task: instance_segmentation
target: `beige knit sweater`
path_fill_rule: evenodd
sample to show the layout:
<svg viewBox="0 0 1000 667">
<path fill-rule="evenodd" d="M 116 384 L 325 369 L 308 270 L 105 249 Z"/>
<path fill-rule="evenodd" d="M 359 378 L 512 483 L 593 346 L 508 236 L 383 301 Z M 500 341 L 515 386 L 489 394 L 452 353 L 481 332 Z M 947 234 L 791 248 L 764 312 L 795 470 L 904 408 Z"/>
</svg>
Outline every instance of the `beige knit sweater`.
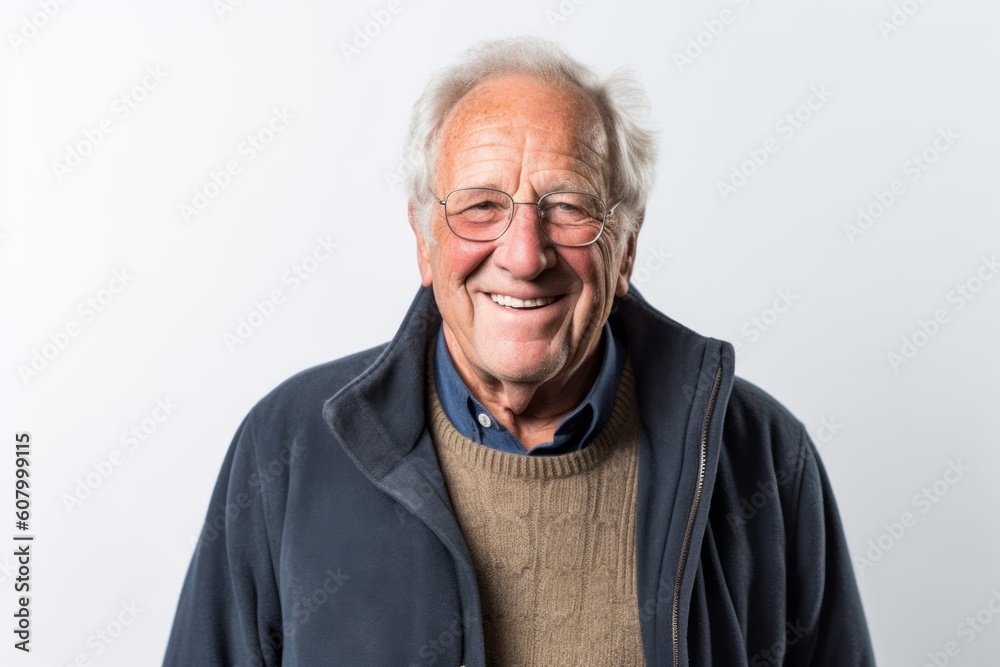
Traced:
<svg viewBox="0 0 1000 667">
<path fill-rule="evenodd" d="M 562 455 L 534 457 L 503 452 L 474 442 L 459 433 L 445 415 L 434 386 L 432 365 L 428 365 L 428 412 L 431 434 L 456 516 L 471 552 L 481 595 L 487 663 L 499 667 L 538 666 L 628 666 L 644 664 L 638 615 L 635 566 L 635 513 L 639 424 L 631 363 L 627 358 L 609 420 L 583 450 Z"/>
</svg>

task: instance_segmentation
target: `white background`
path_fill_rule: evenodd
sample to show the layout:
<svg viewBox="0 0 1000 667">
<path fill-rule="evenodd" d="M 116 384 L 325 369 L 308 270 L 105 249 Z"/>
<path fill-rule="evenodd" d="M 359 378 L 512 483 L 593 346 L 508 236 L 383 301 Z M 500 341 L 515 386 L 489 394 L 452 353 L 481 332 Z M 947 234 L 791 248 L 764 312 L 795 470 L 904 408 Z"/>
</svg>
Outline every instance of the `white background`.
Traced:
<svg viewBox="0 0 1000 667">
<path fill-rule="evenodd" d="M 13 436 L 24 430 L 32 435 L 32 654 L 12 649 L 13 547 L 0 547 L 0 664 L 69 665 L 81 654 L 93 665 L 155 665 L 161 660 L 182 581 L 222 458 L 239 421 L 262 395 L 294 372 L 391 338 L 419 283 L 399 178 L 400 150 L 410 109 L 430 74 L 479 39 L 525 33 L 553 38 L 601 73 L 629 65 L 649 92 L 662 143 L 657 181 L 640 241 L 635 284 L 655 306 L 699 332 L 742 344 L 737 371 L 786 403 L 817 439 L 837 493 L 880 665 L 922 665 L 953 640 L 958 650 L 949 665 L 989 665 L 1000 655 L 1000 617 L 970 634 L 958 627 L 1000 591 L 998 444 L 1000 281 L 983 261 L 1000 255 L 997 197 L 1000 50 L 997 3 L 908 0 L 894 26 L 892 1 L 796 2 L 781 0 L 645 3 L 602 0 L 471 4 L 400 0 L 398 14 L 350 58 L 342 50 L 387 2 L 325 3 L 244 1 L 230 10 L 210 0 L 177 2 L 72 1 L 47 18 L 38 1 L 4 0 L 2 16 L 2 217 L 0 221 L 3 447 L 0 457 L 0 541 L 13 545 Z M 725 200 L 717 187 L 770 137 L 780 148 Z M 223 340 L 276 288 L 285 299 L 241 345 Z M 867 229 L 845 230 L 896 178 L 907 188 Z M 313 252 L 320 236 L 339 246 L 297 289 L 283 278 Z M 231 159 L 241 171 L 194 216 L 180 213 Z M 277 108 L 295 116 L 251 161 L 240 145 L 267 126 Z M 94 639 L 132 601 L 143 611 L 110 646 Z M 122 435 L 143 422 L 151 433 L 131 451 Z M 951 462 L 970 468 L 953 486 L 939 480 Z M 913 181 L 911 158 L 926 151 L 935 161 Z M 791 137 L 775 123 L 796 111 L 804 119 Z M 162 424 L 150 420 L 159 399 L 177 406 Z M 887 531 L 906 511 L 916 519 L 897 539 Z M 957 136 L 942 154 L 931 148 L 940 128 Z M 725 9 L 732 21 L 715 37 L 705 27 Z M 931 335 L 914 335 L 940 309 L 946 319 Z M 784 313 L 768 312 L 781 290 L 794 296 Z M 924 505 L 913 498 L 937 482 L 942 495 Z M 107 479 L 94 475 L 117 449 L 121 454 Z M 85 145 L 104 118 L 112 124 L 95 147 Z M 56 167 L 83 143 L 75 168 Z M 814 87 L 831 96 L 804 108 Z M 85 300 L 104 298 L 101 312 L 90 313 Z M 972 300 L 957 297 L 956 287 L 968 283 Z M 903 337 L 920 344 L 903 357 Z"/>
</svg>

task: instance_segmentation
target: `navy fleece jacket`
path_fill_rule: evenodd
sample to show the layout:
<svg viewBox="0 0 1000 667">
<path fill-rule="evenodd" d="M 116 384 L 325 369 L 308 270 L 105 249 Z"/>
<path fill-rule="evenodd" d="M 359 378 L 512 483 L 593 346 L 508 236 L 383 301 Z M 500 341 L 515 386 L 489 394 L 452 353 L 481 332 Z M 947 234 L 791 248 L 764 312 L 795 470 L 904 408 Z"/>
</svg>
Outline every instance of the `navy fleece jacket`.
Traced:
<svg viewBox="0 0 1000 667">
<path fill-rule="evenodd" d="M 226 456 L 184 584 L 164 661 L 165 667 L 218 666 L 486 666 L 476 578 L 469 552 L 451 509 L 424 417 L 425 352 L 441 323 L 430 288 L 420 288 L 398 333 L 389 343 L 304 371 L 283 383 L 255 405 L 239 427 Z M 638 603 L 646 665 L 854 667 L 874 665 L 873 652 L 839 516 L 824 468 L 802 424 L 765 392 L 735 377 L 732 345 L 696 334 L 656 311 L 633 288 L 615 303 L 609 322 L 632 356 L 641 421 L 636 531 Z"/>
</svg>

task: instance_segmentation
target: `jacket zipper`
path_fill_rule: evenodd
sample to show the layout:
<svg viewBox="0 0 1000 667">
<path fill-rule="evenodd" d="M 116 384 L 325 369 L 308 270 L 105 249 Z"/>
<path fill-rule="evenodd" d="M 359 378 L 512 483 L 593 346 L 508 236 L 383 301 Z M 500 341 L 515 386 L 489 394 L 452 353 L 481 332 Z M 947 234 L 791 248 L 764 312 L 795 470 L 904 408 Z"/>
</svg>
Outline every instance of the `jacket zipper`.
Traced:
<svg viewBox="0 0 1000 667">
<path fill-rule="evenodd" d="M 680 590 L 696 517 L 702 495 L 707 461 L 707 434 L 720 384 L 722 371 L 722 367 L 720 362 L 709 398 L 701 433 L 698 480 L 685 532 L 675 580 L 672 615 L 673 667 L 679 667 L 679 620 Z"/>
</svg>

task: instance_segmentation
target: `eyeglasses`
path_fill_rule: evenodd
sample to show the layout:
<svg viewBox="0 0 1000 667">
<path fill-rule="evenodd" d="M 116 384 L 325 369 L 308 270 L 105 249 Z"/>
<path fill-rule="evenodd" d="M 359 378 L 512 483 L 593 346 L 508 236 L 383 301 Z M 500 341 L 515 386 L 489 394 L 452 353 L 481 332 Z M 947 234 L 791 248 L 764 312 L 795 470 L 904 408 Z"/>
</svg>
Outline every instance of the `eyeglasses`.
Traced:
<svg viewBox="0 0 1000 667">
<path fill-rule="evenodd" d="M 453 233 L 466 240 L 488 242 L 500 238 L 508 229 L 512 220 L 515 204 L 536 205 L 543 234 L 555 244 L 576 247 L 589 245 L 597 241 L 603 231 L 607 217 L 612 214 L 620 201 L 607 210 L 602 199 L 592 194 L 576 192 L 554 192 L 543 195 L 537 202 L 515 202 L 512 196 L 505 192 L 490 188 L 463 188 L 454 190 L 438 203 L 444 207 L 446 222 Z"/>
</svg>

